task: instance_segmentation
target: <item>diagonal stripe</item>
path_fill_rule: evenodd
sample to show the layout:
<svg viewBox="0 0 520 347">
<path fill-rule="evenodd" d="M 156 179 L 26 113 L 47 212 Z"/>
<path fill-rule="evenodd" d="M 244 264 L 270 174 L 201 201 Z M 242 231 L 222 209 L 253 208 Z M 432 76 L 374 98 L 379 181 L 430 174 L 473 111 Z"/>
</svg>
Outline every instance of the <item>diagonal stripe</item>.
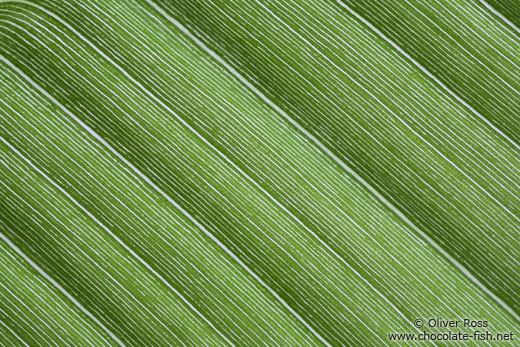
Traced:
<svg viewBox="0 0 520 347">
<path fill-rule="evenodd" d="M 58 283 L 42 269 L 28 257 L 14 244 L 2 233 L 0 231 L 0 239 L 6 243 L 33 268 L 72 302 L 82 312 L 87 316 L 113 339 L 119 346 L 125 347 L 124 343 L 113 333 L 100 321 L 70 294 Z M 0 138 L 1 141 L 15 151 L 17 150 L 13 148 L 1 136 Z"/>
</svg>

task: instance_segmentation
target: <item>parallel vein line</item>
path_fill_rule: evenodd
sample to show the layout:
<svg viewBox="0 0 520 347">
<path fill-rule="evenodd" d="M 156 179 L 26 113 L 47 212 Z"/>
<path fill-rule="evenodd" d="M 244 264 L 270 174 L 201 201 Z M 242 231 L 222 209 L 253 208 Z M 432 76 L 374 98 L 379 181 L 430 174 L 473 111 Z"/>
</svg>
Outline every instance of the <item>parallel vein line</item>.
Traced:
<svg viewBox="0 0 520 347">
<path fill-rule="evenodd" d="M 124 343 L 111 331 L 96 317 L 89 311 L 70 294 L 57 282 L 32 260 L 8 238 L 0 231 L 0 239 L 7 243 L 10 248 L 14 251 L 21 257 L 33 268 L 64 295 L 83 313 L 88 317 L 105 332 L 119 345 L 123 347 L 126 347 Z M 12 149 L 18 154 L 22 155 L 14 148 L 2 137 L 0 137 L 1 141 Z"/>
<path fill-rule="evenodd" d="M 87 215 L 91 219 L 103 229 L 138 261 L 150 271 L 164 284 L 171 290 L 192 310 L 220 336 L 230 345 L 234 347 L 234 344 L 214 326 L 212 322 L 208 319 L 195 307 L 177 290 L 167 281 L 143 259 L 138 255 L 107 227 L 100 221 L 65 190 L 28 159 L 8 142 L 4 138 L 0 137 L 1 141 L 3 142 L 16 153 L 30 166 L 41 175 L 50 183 L 63 194 Z M 55 281 L 47 275 L 46 277 L 59 288 L 73 301 L 87 312 L 80 303 L 71 296 L 67 294 L 63 288 Z M 33 262 L 29 258 L 25 256 L 25 259 L 34 267 L 45 276 L 45 273 Z M 5 239 L 11 246 L 17 247 L 13 244 L 0 233 L 0 238 Z M 104 327 L 100 321 L 91 314 L 88 316 L 92 318 L 99 324 Z M 0 61 L 6 59 L 0 55 Z M 117 342 L 124 346 L 118 338 Z M 106 331 L 110 331 L 105 327 Z"/>
<path fill-rule="evenodd" d="M 411 56 L 392 40 L 366 19 L 360 15 L 341 0 L 336 0 L 338 4 L 355 17 L 385 41 L 385 42 L 389 44 L 428 77 L 438 85 L 452 97 L 475 115 L 482 121 L 511 144 L 511 145 L 520 151 L 520 145 L 504 133 L 457 94 L 448 87 L 433 74 L 421 64 Z"/>
<path fill-rule="evenodd" d="M 479 0 L 482 5 L 484 6 L 495 15 L 505 22 L 510 28 L 520 34 L 520 28 L 519 28 L 512 22 L 508 19 L 500 12 L 484 0 Z"/>
<path fill-rule="evenodd" d="M 372 290 L 379 296 L 406 321 L 410 318 L 406 317 L 400 309 L 395 306 L 392 302 L 371 283 L 354 268 L 326 242 L 305 224 L 285 206 L 275 198 L 255 180 L 234 162 L 212 144 L 203 136 L 180 116 L 160 100 L 161 99 L 149 91 L 129 74 L 115 63 L 109 57 L 104 55 L 101 50 L 94 45 L 87 39 L 82 37 L 89 45 L 104 56 L 107 60 L 132 80 L 135 84 L 152 98 L 161 104 L 168 112 L 172 114 L 187 128 L 214 152 L 235 169 L 251 183 L 259 191 L 273 202 L 310 234 L 332 254 L 337 259 L 351 270 Z M 56 17 L 61 22 L 65 24 L 62 20 Z"/>
<path fill-rule="evenodd" d="M 325 241 L 305 224 L 285 206 L 274 197 L 254 179 L 223 153 L 219 150 L 180 116 L 160 100 L 161 99 L 149 91 L 130 75 L 109 58 L 104 56 L 106 58 L 116 67 L 131 79 L 134 83 L 151 97 L 160 103 L 168 112 L 172 114 L 187 128 L 214 152 L 235 169 L 260 191 L 263 195 L 267 197 L 295 221 L 310 234 L 321 244 L 335 257 L 352 271 L 379 296 L 397 312 L 406 322 L 409 318 L 404 315 L 401 310 L 394 305 L 387 297 L 376 288 L 363 276 L 354 268 Z M 101 53 L 102 52 L 85 38 L 83 38 L 88 44 Z"/>
<path fill-rule="evenodd" d="M 413 132 L 433 150 L 444 159 L 448 162 L 458 171 L 474 184 L 479 187 L 479 189 L 511 215 L 512 217 L 518 221 L 520 221 L 520 218 L 489 192 L 488 190 L 478 183 L 469 175 L 462 169 L 460 168 L 441 151 L 434 145 L 423 136 L 413 129 L 395 113 L 382 102 L 377 98 L 376 99 L 380 105 L 390 112 L 394 114 L 400 122 Z M 269 10 L 262 4 L 256 0 L 255 1 L 261 6 L 265 9 L 269 11 L 274 17 L 282 23 L 294 33 L 301 38 L 304 38 L 290 26 L 282 20 L 273 12 Z M 332 61 L 323 53 L 316 47 L 309 42 L 310 47 L 312 47 L 319 54 L 326 59 L 340 71 L 344 72 L 341 68 Z M 358 82 L 355 83 L 366 91 L 362 84 Z"/>
<path fill-rule="evenodd" d="M 234 167 L 238 169 L 243 175 L 249 179 L 252 183 L 272 200 L 287 213 L 292 217 L 301 225 L 317 238 L 327 249 L 331 250 L 329 246 L 310 230 L 300 221 L 274 198 L 266 191 L 255 182 L 244 172 L 239 168 L 228 158 L 217 150 L 203 138 L 200 138 L 215 150 L 220 155 L 228 162 Z M 200 135 L 193 129 L 188 124 L 184 124 L 190 128 L 190 130 L 200 137 Z M 333 252 L 333 253 L 349 266 L 344 259 L 340 256 Z M 363 278 L 368 284 L 372 287 L 370 283 Z M 138 85 L 142 88 L 144 88 L 139 83 Z M 383 295 L 382 298 L 387 300 Z M 394 306 L 389 302 L 390 305 Z M 114 64 L 116 67 L 118 66 Z M 174 114 L 176 113 L 171 112 Z"/>
<path fill-rule="evenodd" d="M 106 147 L 109 151 L 130 168 L 139 177 L 147 183 L 201 230 L 214 242 L 266 289 L 308 329 L 322 342 L 328 346 L 332 346 L 308 323 L 282 298 L 240 259 L 186 210 L 174 200 L 152 181 L 130 162 L 120 154 L 107 142 L 98 134 L 80 119 L 59 102 L 51 95 L 7 59 L 0 54 L 0 61 L 3 61 L 30 83 L 34 87 L 48 98 L 75 121 L 92 136 Z M 95 217 L 78 203 L 67 192 L 56 186 L 61 191 L 69 197 L 86 213 L 141 262 L 155 274 L 169 287 L 177 294 L 191 307 L 211 326 L 231 345 L 233 345 L 225 336 L 216 329 L 209 319 L 204 316 L 163 278 L 127 246 Z M 51 183 L 54 182 L 48 178 Z M 127 77 L 131 77 L 125 73 Z M 87 40 L 83 38 L 87 43 Z"/>
<path fill-rule="evenodd" d="M 29 344 L 24 340 L 14 331 L 1 320 L 0 319 L 0 324 L 3 326 L 11 333 L 20 341 L 21 341 L 23 345 L 29 347 Z M 0 234 L 2 236 L 4 236 L 1 232 Z M 5 237 L 4 238 L 1 239 L 5 239 Z"/>
<path fill-rule="evenodd" d="M 234 68 L 193 34 L 183 25 L 170 15 L 162 8 L 150 0 L 144 0 L 158 12 L 180 30 L 203 50 L 219 63 L 235 77 L 287 121 L 303 134 L 313 144 L 332 159 L 338 165 L 357 180 L 388 208 L 400 218 L 449 261 L 453 265 L 484 292 L 494 300 L 506 311 L 517 320 L 520 321 L 520 316 L 501 299 L 482 283 L 467 269 L 416 225 L 380 193 L 375 188 L 352 169 L 317 138 L 295 120 L 244 77 Z M 511 144 L 520 150 L 520 146 L 511 141 Z"/>
<path fill-rule="evenodd" d="M 79 33 L 58 17 L 44 9 L 41 9 L 65 25 L 81 38 L 126 76 L 148 95 L 159 103 L 163 107 L 174 116 L 195 135 L 209 147 L 225 161 L 238 171 L 259 190 L 279 207 L 323 245 L 333 255 L 350 269 L 379 296 L 397 312 L 405 321 L 409 319 L 392 302 L 357 271 L 341 256 L 336 252 L 323 240 L 313 231 L 309 228 L 259 184 L 224 154 L 214 146 L 181 117 L 170 108 L 162 102 L 159 98 L 149 91 L 116 63 L 107 56 L 97 47 Z M 328 345 L 328 343 L 309 325 L 305 322 L 305 326 L 312 331 L 314 335 Z M 163 191 L 152 182 L 148 181 L 168 199 Z M 175 203 L 176 207 L 180 209 L 185 214 L 190 214 L 185 210 L 181 206 Z M 264 286 L 268 286 L 262 281 L 255 273 L 255 278 Z M 139 170 L 122 157 L 125 162 L 135 170 Z M 107 147 L 112 147 L 104 141 L 102 141 L 100 136 L 96 135 Z M 241 265 L 249 271 L 252 271 L 244 264 L 240 261 Z M 284 300 L 276 293 L 277 300 Z M 203 228 L 197 220 L 196 224 L 201 228 Z M 225 247 L 225 246 L 219 242 L 220 247 Z M 292 313 L 297 313 L 290 308 Z M 85 124 L 84 128 L 89 126 Z M 227 250 L 228 254 L 232 252 Z"/>
</svg>

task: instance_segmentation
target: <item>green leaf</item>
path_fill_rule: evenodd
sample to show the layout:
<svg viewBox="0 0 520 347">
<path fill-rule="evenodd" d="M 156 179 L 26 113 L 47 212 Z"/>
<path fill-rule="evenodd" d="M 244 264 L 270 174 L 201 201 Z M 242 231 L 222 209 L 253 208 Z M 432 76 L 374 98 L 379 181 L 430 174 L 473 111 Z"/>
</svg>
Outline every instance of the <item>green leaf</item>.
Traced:
<svg viewBox="0 0 520 347">
<path fill-rule="evenodd" d="M 480 0 L 482 4 L 486 7 L 493 13 L 500 18 L 514 30 L 518 33 L 520 33 L 520 5 L 517 1 L 511 0 L 487 0 L 489 1 Z"/>
<path fill-rule="evenodd" d="M 46 1 L 0 1 L 0 227 L 0 337 L 5 345 L 284 345 L 373 346 L 443 344 L 436 341 L 391 342 L 388 334 L 466 332 L 472 336 L 475 328 L 464 326 L 463 319 L 490 321 L 490 333 L 520 333 L 520 96 L 520 38 L 509 15 L 499 15 L 500 7 L 472 1 L 218 1 L 132 0 Z M 456 329 L 427 326 L 433 318 L 461 321 Z M 450 341 L 449 345 L 499 345 L 501 341 Z M 413 325 L 418 318 L 427 325 L 421 329 Z"/>
</svg>

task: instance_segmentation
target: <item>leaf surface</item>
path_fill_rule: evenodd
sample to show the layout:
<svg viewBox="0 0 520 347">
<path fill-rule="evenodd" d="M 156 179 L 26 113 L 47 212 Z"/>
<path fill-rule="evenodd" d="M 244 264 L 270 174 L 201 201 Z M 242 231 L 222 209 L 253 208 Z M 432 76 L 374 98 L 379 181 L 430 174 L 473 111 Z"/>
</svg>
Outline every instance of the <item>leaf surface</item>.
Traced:
<svg viewBox="0 0 520 347">
<path fill-rule="evenodd" d="M 432 317 L 488 319 L 496 332 L 519 331 L 519 196 L 520 157 L 515 141 L 518 50 L 506 50 L 503 41 L 471 46 L 477 52 L 486 52 L 489 60 L 471 83 L 461 80 L 468 65 L 432 60 L 426 67 L 450 72 L 433 79 L 413 62 L 436 50 L 416 49 L 417 40 L 384 27 L 375 16 L 362 12 L 362 2 L 356 10 L 389 36 L 383 37 L 338 3 L 329 1 L 291 2 L 114 1 L 4 1 L 0 3 L 1 186 L 2 234 L 13 246 L 4 245 L 6 254 L 23 255 L 43 271 L 35 272 L 27 262 L 1 263 L 2 267 L 27 269 L 54 294 L 60 288 L 70 296 L 55 302 L 88 321 L 93 330 L 77 334 L 94 344 L 157 345 L 391 345 L 387 333 L 416 331 L 413 320 Z M 483 35 L 499 35 L 509 48 L 519 47 L 519 38 L 487 10 L 466 5 L 501 30 L 472 33 L 471 43 Z M 7 318 L 16 311 L 9 307 L 0 331 L 7 338 L 37 344 L 37 332 Z M 388 41 L 407 39 L 405 56 Z M 459 40 L 456 28 L 445 25 L 448 35 Z M 449 56 L 456 51 L 442 46 Z M 461 17 L 455 8 L 449 14 Z"/>
</svg>

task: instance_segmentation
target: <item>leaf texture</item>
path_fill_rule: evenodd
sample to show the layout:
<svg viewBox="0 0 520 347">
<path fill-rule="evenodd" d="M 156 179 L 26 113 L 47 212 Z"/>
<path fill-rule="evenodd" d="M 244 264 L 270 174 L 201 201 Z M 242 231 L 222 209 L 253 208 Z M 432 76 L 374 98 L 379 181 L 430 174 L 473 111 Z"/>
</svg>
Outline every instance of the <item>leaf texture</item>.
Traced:
<svg viewBox="0 0 520 347">
<path fill-rule="evenodd" d="M 508 141 L 484 124 L 462 104 L 452 98 L 399 53 L 390 49 L 385 41 L 356 22 L 354 17 L 349 20 L 342 6 L 325 2 L 311 2 L 308 6 L 273 3 L 221 3 L 222 10 L 210 16 L 198 2 L 167 2 L 172 13 L 183 13 L 187 25 L 204 27 L 229 46 L 220 49 L 215 45 L 210 45 L 218 54 L 227 57 L 243 75 L 254 76 L 260 90 L 276 104 L 284 106 L 284 111 L 334 154 L 340 162 L 350 167 L 394 205 L 413 223 L 476 274 L 486 285 L 505 292 L 501 295 L 512 305 L 518 304 L 518 281 L 513 278 L 518 265 L 518 254 L 514 255 L 518 237 L 518 151 Z M 513 41 L 511 50 L 502 49 L 502 53 L 515 55 L 518 65 L 519 41 Z M 512 66 L 501 75 L 518 80 L 518 70 Z M 257 40 L 247 38 L 254 29 L 262 31 Z M 255 18 L 262 18 L 273 27 L 256 25 Z M 512 127 L 519 113 L 511 113 L 507 119 Z M 512 96 L 503 105 L 514 105 L 520 98 Z M 345 33 L 364 38 L 346 42 Z M 499 272 L 505 283 L 494 283 Z M 519 90 L 500 84 L 514 94 Z M 303 46 L 307 54 L 296 54 Z M 235 42 L 242 42 L 239 46 L 231 46 Z M 232 16 L 236 21 L 224 20 Z"/>
<path fill-rule="evenodd" d="M 475 2 L 377 1 L 198 1 L 152 0 L 67 1 L 0 1 L 1 236 L 2 297 L 0 333 L 6 344 L 179 345 L 386 346 L 389 333 L 415 331 L 413 320 L 433 317 L 487 319 L 495 332 L 520 331 L 520 231 L 519 176 L 520 39 L 515 30 L 485 6 Z"/>
<path fill-rule="evenodd" d="M 496 15 L 504 20 L 508 24 L 518 33 L 520 33 L 520 5 L 517 1 L 511 0 L 491 0 L 486 2 L 482 1 L 483 4 Z"/>
</svg>

